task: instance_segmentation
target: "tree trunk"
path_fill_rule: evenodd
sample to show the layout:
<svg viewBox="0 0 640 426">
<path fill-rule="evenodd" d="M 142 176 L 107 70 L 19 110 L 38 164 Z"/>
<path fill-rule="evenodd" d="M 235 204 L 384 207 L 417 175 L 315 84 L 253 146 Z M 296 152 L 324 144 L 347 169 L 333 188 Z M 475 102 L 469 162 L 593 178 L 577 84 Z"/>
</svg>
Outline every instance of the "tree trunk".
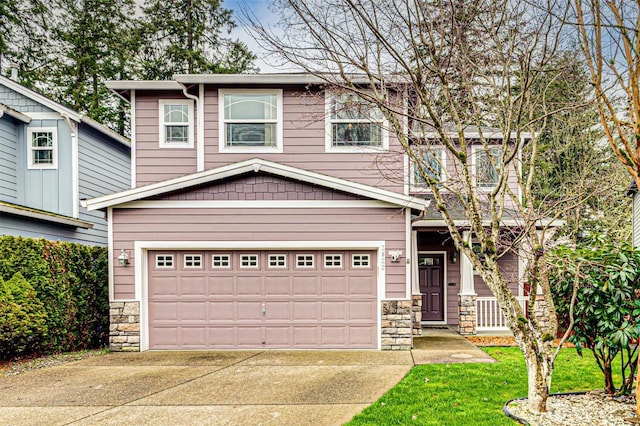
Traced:
<svg viewBox="0 0 640 426">
<path fill-rule="evenodd" d="M 533 348 L 527 348 L 524 352 L 528 378 L 528 403 L 529 409 L 533 412 L 541 413 L 547 411 L 547 402 L 553 368 L 553 363 L 545 354 L 539 353 Z"/>
<path fill-rule="evenodd" d="M 636 415 L 640 416 L 640 396 L 638 393 L 638 389 L 640 389 L 640 353 L 637 359 L 638 359 L 638 363 L 636 380 L 636 410 L 635 408 Z"/>
<path fill-rule="evenodd" d="M 604 375 L 605 387 L 605 393 L 608 395 L 615 395 L 616 389 L 613 379 L 611 360 L 606 360 L 603 364 L 604 368 L 603 371 Z"/>
</svg>

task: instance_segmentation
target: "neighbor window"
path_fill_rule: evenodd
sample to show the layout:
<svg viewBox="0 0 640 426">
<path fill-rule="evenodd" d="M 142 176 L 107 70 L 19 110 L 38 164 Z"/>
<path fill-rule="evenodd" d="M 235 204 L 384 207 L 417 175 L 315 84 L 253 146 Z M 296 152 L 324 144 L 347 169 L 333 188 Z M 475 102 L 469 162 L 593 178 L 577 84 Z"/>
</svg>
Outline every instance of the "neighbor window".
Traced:
<svg viewBox="0 0 640 426">
<path fill-rule="evenodd" d="M 486 148 L 483 146 L 473 146 L 473 155 L 474 173 L 476 184 L 479 188 L 484 188 L 488 189 L 495 188 L 499 179 L 499 168 L 501 168 L 502 147 L 494 147 Z"/>
<path fill-rule="evenodd" d="M 57 166 L 57 128 L 28 128 L 28 143 L 29 169 L 55 169 Z"/>
<path fill-rule="evenodd" d="M 282 151 L 282 90 L 219 90 L 220 124 L 220 152 Z"/>
<path fill-rule="evenodd" d="M 186 148 L 193 147 L 194 141 L 193 110 L 193 101 L 189 100 L 159 100 L 159 106 L 160 126 L 159 130 L 160 134 L 160 147 L 167 148 Z"/>
<path fill-rule="evenodd" d="M 424 177 L 432 179 L 441 184 L 445 179 L 445 151 L 443 147 L 434 147 L 430 148 L 424 148 L 424 152 L 416 151 L 416 157 L 422 157 L 422 161 L 418 163 L 414 162 L 412 166 L 412 187 L 419 189 L 427 189 L 430 187 Z"/>
<path fill-rule="evenodd" d="M 373 150 L 388 149 L 388 133 L 385 127 L 384 117 L 380 109 L 363 100 L 353 93 L 339 94 L 327 94 L 327 151 L 343 151 L 369 149 Z"/>
</svg>

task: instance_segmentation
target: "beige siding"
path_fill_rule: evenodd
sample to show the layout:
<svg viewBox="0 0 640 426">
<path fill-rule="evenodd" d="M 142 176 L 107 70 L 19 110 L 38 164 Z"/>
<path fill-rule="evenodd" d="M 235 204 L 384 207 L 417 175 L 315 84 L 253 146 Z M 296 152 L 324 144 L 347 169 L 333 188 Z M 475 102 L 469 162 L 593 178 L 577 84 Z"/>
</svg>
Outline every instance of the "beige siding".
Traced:
<svg viewBox="0 0 640 426">
<path fill-rule="evenodd" d="M 253 241 L 386 241 L 386 250 L 405 250 L 405 220 L 404 211 L 395 209 L 355 208 L 317 209 L 302 208 L 294 209 L 114 209 L 113 227 L 114 231 L 113 253 L 115 257 L 123 248 L 133 253 L 134 241 L 226 241 L 230 242 Z M 386 268 L 386 298 L 406 298 L 406 267 L 404 262 L 392 263 L 387 259 Z M 138 260 L 132 257 L 130 267 L 116 267 L 114 281 L 115 299 L 134 299 L 134 266 Z"/>
</svg>

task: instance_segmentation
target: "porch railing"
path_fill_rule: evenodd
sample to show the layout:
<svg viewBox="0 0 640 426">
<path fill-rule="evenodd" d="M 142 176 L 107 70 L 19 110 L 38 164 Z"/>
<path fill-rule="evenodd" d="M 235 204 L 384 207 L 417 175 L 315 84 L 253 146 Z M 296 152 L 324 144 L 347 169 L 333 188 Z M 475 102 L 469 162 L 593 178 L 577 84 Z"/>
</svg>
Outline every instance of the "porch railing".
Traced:
<svg viewBox="0 0 640 426">
<path fill-rule="evenodd" d="M 499 331 L 508 330 L 504 316 L 499 307 L 495 297 L 476 297 L 476 327 L 477 331 Z M 516 297 L 523 310 L 526 312 L 526 308 L 527 296 Z"/>
</svg>

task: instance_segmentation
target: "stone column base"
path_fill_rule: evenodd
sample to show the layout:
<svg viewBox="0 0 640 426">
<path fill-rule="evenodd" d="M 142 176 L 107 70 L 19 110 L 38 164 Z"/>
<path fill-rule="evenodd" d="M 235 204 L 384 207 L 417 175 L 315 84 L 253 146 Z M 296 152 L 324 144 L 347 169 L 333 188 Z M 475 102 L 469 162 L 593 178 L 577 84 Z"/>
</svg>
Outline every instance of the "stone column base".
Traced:
<svg viewBox="0 0 640 426">
<path fill-rule="evenodd" d="M 118 352 L 123 351 L 140 352 L 140 311 L 139 302 L 133 301 L 127 302 L 110 302 L 110 329 L 109 338 L 110 350 Z"/>
<path fill-rule="evenodd" d="M 422 335 L 422 326 L 421 322 L 422 318 L 422 295 L 413 295 L 412 298 L 413 328 L 413 335 L 418 336 Z"/>
<path fill-rule="evenodd" d="M 473 335 L 477 334 L 476 325 L 476 295 L 459 295 L 459 314 L 458 331 L 460 335 Z"/>
<path fill-rule="evenodd" d="M 410 350 L 412 347 L 412 300 L 402 300 L 400 301 L 383 301 L 381 305 L 381 350 Z"/>
</svg>

